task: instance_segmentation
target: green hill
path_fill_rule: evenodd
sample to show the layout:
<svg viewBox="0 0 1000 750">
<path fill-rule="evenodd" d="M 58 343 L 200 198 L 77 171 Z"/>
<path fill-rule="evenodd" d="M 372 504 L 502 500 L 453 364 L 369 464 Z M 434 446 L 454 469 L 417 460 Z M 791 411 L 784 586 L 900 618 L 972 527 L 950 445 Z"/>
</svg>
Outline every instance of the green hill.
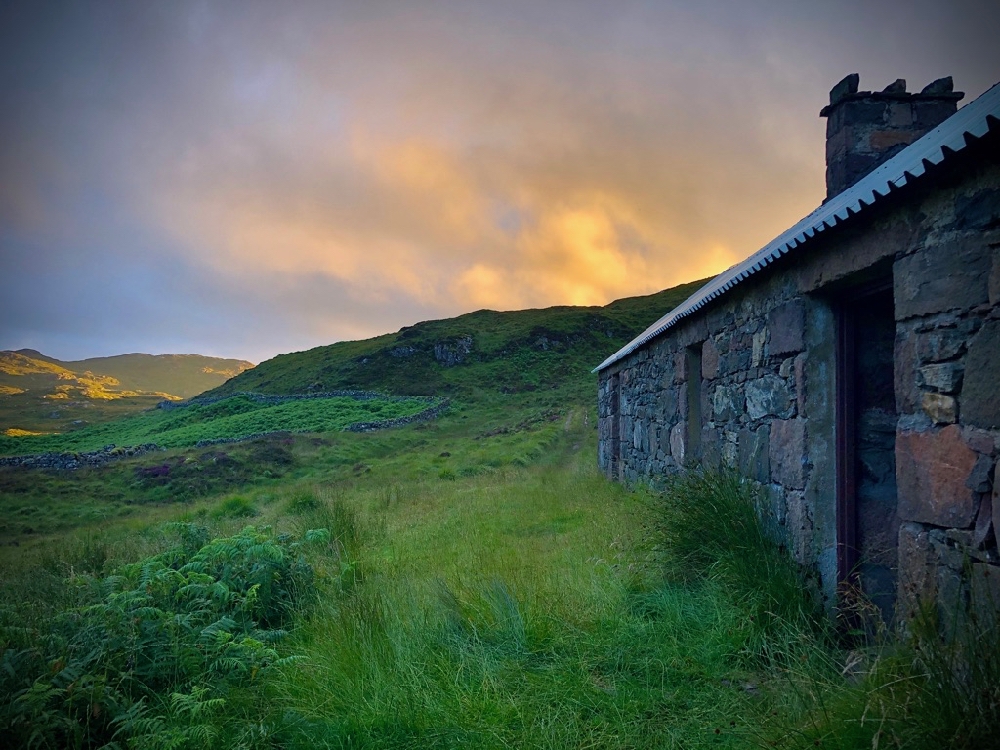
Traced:
<svg viewBox="0 0 1000 750">
<path fill-rule="evenodd" d="M 593 400 L 595 377 L 590 372 L 597 364 L 663 314 L 691 295 L 705 281 L 696 281 L 647 296 L 622 299 L 603 307 L 557 307 L 509 312 L 483 310 L 448 319 L 417 323 L 393 333 L 361 341 L 342 342 L 301 352 L 280 355 L 238 375 L 211 391 L 215 396 L 243 391 L 277 394 L 319 392 L 353 388 L 403 395 L 453 396 L 463 398 L 520 394 L 523 400 L 538 400 L 529 394 L 557 394 L 562 399 L 585 404 Z"/>
</svg>

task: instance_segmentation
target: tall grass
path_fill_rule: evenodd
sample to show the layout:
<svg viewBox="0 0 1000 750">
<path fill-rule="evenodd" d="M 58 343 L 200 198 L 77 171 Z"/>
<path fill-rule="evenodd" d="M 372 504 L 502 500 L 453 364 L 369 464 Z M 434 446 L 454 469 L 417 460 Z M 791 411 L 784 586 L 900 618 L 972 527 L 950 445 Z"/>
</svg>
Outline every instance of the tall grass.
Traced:
<svg viewBox="0 0 1000 750">
<path fill-rule="evenodd" d="M 945 613 L 929 602 L 911 623 L 905 636 L 889 631 L 878 620 L 877 609 L 871 605 L 869 640 L 846 649 L 829 621 L 819 617 L 800 570 L 782 550 L 776 529 L 771 525 L 760 489 L 731 472 L 692 472 L 673 481 L 659 501 L 658 530 L 666 572 L 683 580 L 715 581 L 752 624 L 740 648 L 741 660 L 748 668 L 758 667 L 775 709 L 758 714 L 757 739 L 763 746 L 793 748 L 821 746 L 831 748 L 1000 748 L 1000 634 L 991 568 L 984 567 L 973 581 L 970 600 Z"/>
<path fill-rule="evenodd" d="M 720 471 L 693 471 L 672 478 L 658 503 L 656 525 L 662 560 L 669 575 L 685 580 L 707 578 L 717 581 L 738 601 L 763 634 L 772 634 L 783 628 L 791 627 L 812 630 L 820 625 L 817 603 L 811 599 L 802 571 L 784 550 L 778 529 L 771 519 L 763 488 L 741 478 L 735 471 L 724 469 Z"/>
<path fill-rule="evenodd" d="M 704 473 L 679 477 L 662 495 L 609 483 L 592 468 L 593 430 L 579 412 L 566 420 L 533 422 L 531 429 L 504 433 L 476 426 L 468 437 L 440 427 L 347 443 L 378 448 L 339 459 L 351 473 L 304 475 L 203 501 L 187 510 L 186 529 L 204 523 L 227 550 L 253 511 L 255 543 L 228 552 L 233 579 L 215 576 L 217 556 L 205 554 L 206 573 L 236 592 L 232 602 L 249 602 L 257 563 L 266 569 L 276 544 L 289 565 L 303 555 L 311 570 L 270 613 L 246 603 L 227 644 L 255 640 L 270 652 L 250 681 L 254 664 L 224 675 L 188 656 L 169 669 L 174 682 L 132 684 L 131 700 L 94 737 L 139 747 L 541 748 L 892 747 L 991 747 L 997 708 L 995 649 L 987 659 L 973 640 L 996 636 L 988 615 L 957 618 L 948 629 L 962 638 L 943 642 L 934 614 L 914 628 L 914 640 L 842 649 L 777 540 L 754 487 L 732 475 Z M 69 537 L 59 550 L 25 552 L 24 569 L 1 584 L 5 599 L 2 658 L 22 677 L 19 653 L 36 649 L 34 679 L 9 689 L 7 745 L 26 744 L 26 694 L 60 674 L 37 634 L 98 604 L 107 615 L 108 594 L 150 596 L 134 576 L 174 580 L 211 541 L 192 537 L 182 562 L 159 567 L 179 545 L 176 533 L 157 528 Z M 167 618 L 148 609 L 151 637 L 165 656 L 187 653 L 182 629 L 171 643 L 155 640 Z M 72 704 L 64 684 L 53 701 L 80 726 L 93 703 Z M 204 589 L 164 585 L 175 608 Z M 49 746 L 86 744 L 64 734 L 45 734 Z M 274 638 L 239 629 L 251 621 Z M 458 468 L 448 482 L 438 477 L 444 467 Z M 149 605 L 160 614 L 169 612 L 162 598 Z M 531 454 L 522 464 L 508 457 Z"/>
</svg>

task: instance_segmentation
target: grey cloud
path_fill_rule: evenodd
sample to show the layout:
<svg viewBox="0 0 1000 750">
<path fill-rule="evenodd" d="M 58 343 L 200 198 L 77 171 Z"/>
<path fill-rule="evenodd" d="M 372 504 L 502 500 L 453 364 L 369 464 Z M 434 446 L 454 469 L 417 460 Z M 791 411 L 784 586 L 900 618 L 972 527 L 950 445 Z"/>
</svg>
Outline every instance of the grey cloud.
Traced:
<svg viewBox="0 0 1000 750">
<path fill-rule="evenodd" d="M 397 328 L 416 319 L 456 314 L 474 303 L 456 294 L 455 279 L 477 264 L 523 274 L 558 274 L 558 247 L 543 259 L 524 250 L 530 238 L 575 208 L 616 223 L 618 248 L 650 271 L 613 294 L 650 292 L 649 285 L 684 281 L 698 255 L 714 245 L 747 255 L 821 200 L 823 122 L 816 116 L 832 84 L 857 69 L 865 87 L 878 88 L 901 75 L 915 88 L 948 73 L 973 97 L 1000 78 L 997 14 L 988 3 L 783 2 L 669 3 L 190 3 L 6 4 L 0 15 L 0 346 L 61 347 L 60 356 L 171 349 L 261 358 L 274 353 Z M 509 296 L 535 305 L 565 302 L 542 284 Z"/>
</svg>

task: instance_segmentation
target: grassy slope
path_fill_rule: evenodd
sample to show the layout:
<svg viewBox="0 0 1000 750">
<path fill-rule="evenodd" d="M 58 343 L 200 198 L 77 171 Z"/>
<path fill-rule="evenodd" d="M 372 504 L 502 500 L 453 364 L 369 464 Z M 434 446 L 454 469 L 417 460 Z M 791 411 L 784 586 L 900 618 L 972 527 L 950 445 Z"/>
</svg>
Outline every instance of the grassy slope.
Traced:
<svg viewBox="0 0 1000 750">
<path fill-rule="evenodd" d="M 225 394 L 244 390 L 267 393 L 293 393 L 344 388 L 379 390 L 402 395 L 452 395 L 476 401 L 502 394 L 522 394 L 557 390 L 562 402 L 587 403 L 593 400 L 596 378 L 589 372 L 611 353 L 695 291 L 703 282 L 697 281 L 647 296 L 623 299 L 602 307 L 558 307 L 510 312 L 478 311 L 449 319 L 419 323 L 396 332 L 363 341 L 343 342 L 302 352 L 279 355 L 217 387 L 212 393 Z M 463 362 L 449 366 L 435 358 L 435 347 L 454 351 L 464 336 L 472 338 L 472 347 Z M 527 404 L 535 399 L 519 399 Z"/>
</svg>

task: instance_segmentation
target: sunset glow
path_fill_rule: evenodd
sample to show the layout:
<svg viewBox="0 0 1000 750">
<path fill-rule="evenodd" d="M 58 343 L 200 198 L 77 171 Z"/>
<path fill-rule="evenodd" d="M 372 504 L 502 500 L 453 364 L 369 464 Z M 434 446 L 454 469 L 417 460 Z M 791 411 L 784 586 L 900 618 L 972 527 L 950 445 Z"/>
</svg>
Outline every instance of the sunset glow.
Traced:
<svg viewBox="0 0 1000 750">
<path fill-rule="evenodd" d="M 2 10 L 0 178 L 0 348 L 32 347 L 67 357 L 134 351 L 189 351 L 259 360 L 286 351 L 386 332 L 414 322 L 473 310 L 601 304 L 715 274 L 750 254 L 820 203 L 823 196 L 824 122 L 817 116 L 833 83 L 856 69 L 872 87 L 904 76 L 918 86 L 949 73 L 970 100 L 1000 77 L 990 53 L 997 29 L 931 3 L 908 5 L 905 19 L 849 1 L 812 11 L 778 0 L 768 3 L 698 3 L 390 4 L 202 4 L 76 6 L 50 15 L 28 3 Z"/>
</svg>

